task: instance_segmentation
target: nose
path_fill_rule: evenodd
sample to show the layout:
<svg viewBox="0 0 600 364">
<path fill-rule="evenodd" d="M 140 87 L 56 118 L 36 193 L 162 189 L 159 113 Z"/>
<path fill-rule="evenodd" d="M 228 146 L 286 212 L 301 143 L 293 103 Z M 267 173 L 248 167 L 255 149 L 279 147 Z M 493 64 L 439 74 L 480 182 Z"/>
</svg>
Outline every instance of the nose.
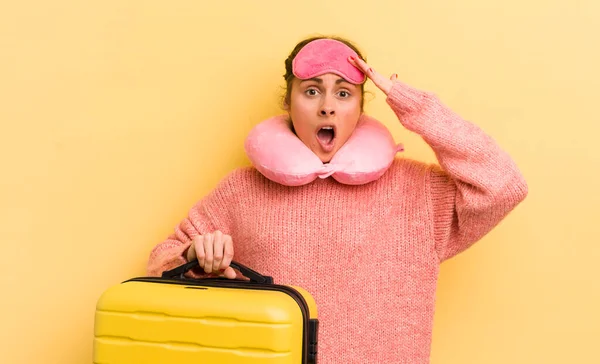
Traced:
<svg viewBox="0 0 600 364">
<path fill-rule="evenodd" d="M 332 116 L 336 113 L 335 112 L 332 108 L 325 108 L 325 107 L 320 110 L 320 114 L 323 116 L 327 116 L 328 115 Z"/>
<path fill-rule="evenodd" d="M 325 117 L 334 116 L 335 114 L 335 101 L 331 95 L 325 95 L 322 99 L 320 104 L 319 115 Z"/>
</svg>

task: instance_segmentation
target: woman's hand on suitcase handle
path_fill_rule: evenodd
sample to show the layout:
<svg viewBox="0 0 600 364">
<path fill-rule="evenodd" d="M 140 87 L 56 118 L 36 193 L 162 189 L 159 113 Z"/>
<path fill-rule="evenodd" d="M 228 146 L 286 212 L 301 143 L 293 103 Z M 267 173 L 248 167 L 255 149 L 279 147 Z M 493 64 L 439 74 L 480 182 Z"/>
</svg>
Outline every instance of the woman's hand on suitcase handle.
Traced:
<svg viewBox="0 0 600 364">
<path fill-rule="evenodd" d="M 231 236 L 224 234 L 218 230 L 213 233 L 208 233 L 194 237 L 191 245 L 188 251 L 187 256 L 188 262 L 197 258 L 200 267 L 207 273 L 223 274 L 226 278 L 235 279 L 237 275 L 233 268 L 229 266 L 233 258 L 234 251 Z"/>
</svg>

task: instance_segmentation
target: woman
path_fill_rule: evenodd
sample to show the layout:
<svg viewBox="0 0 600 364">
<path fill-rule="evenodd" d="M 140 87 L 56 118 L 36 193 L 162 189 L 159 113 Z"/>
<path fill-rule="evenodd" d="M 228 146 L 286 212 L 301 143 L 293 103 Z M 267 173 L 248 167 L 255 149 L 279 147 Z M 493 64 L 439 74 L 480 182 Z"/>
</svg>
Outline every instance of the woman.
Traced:
<svg viewBox="0 0 600 364">
<path fill-rule="evenodd" d="M 363 83 L 368 77 L 386 96 L 387 102 L 405 127 L 421 136 L 435 152 L 440 166 L 396 157 L 378 175 L 360 183 L 344 183 L 327 176 L 291 184 L 273 177 L 257 167 L 241 168 L 231 173 L 211 193 L 196 204 L 170 237 L 153 249 L 148 264 L 148 274 L 155 275 L 197 258 L 204 271 L 188 272 L 189 276 L 200 277 L 204 274 L 222 274 L 231 279 L 238 275 L 228 264 L 234 259 L 274 279 L 278 283 L 302 286 L 314 296 L 319 310 L 319 363 L 429 363 L 436 285 L 440 263 L 465 250 L 496 226 L 527 194 L 527 185 L 511 158 L 482 130 L 459 117 L 431 94 L 414 89 L 398 81 L 396 74 L 388 80 L 371 68 L 351 43 L 339 38 L 311 38 L 299 43 L 285 62 L 287 89 L 284 103 L 289 127 L 306 148 L 326 166 L 351 137 L 367 116 L 363 114 Z M 354 146 L 357 158 L 373 149 Z M 275 156 L 285 161 L 286 156 Z"/>
</svg>

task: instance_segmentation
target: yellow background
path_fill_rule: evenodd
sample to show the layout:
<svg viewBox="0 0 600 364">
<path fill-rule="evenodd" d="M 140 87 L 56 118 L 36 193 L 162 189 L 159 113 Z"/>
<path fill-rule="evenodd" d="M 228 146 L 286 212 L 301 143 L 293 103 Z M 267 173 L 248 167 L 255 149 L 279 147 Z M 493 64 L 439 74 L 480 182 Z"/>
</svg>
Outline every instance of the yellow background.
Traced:
<svg viewBox="0 0 600 364">
<path fill-rule="evenodd" d="M 436 93 L 447 105 L 488 132 L 514 157 L 529 182 L 530 196 L 500 226 L 470 250 L 441 266 L 431 363 L 597 363 L 600 334 L 600 230 L 598 220 L 600 173 L 598 152 L 600 80 L 600 3 L 595 0 L 561 1 L 534 0 L 376 1 L 110 1 L 98 2 L 55 0 L 3 2 L 0 6 L 0 231 L 2 242 L 0 254 L 0 362 L 10 364 L 33 363 L 58 364 L 91 362 L 94 307 L 104 289 L 132 276 L 143 275 L 149 250 L 170 233 L 192 204 L 210 190 L 230 169 L 248 163 L 243 151 L 244 136 L 255 123 L 279 111 L 284 59 L 298 40 L 317 33 L 344 35 L 357 43 L 375 69 L 387 75 L 397 72 L 402 80 L 418 88 Z M 430 148 L 396 121 L 380 91 L 371 86 L 366 112 L 384 120 L 409 157 L 434 162 Z"/>
</svg>

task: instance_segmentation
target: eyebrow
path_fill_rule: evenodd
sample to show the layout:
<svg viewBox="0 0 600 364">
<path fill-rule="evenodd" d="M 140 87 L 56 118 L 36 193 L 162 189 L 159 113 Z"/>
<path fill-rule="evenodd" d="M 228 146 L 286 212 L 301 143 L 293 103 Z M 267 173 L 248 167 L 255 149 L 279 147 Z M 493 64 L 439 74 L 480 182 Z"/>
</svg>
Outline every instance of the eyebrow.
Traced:
<svg viewBox="0 0 600 364">
<path fill-rule="evenodd" d="M 322 78 L 314 77 L 313 78 L 302 80 L 301 79 L 301 84 L 305 82 L 314 81 L 318 83 L 318 84 L 322 84 L 323 82 Z M 342 78 L 338 78 L 335 82 L 335 84 L 339 84 L 343 82 L 348 83 L 350 84 L 351 83 Z"/>
</svg>

